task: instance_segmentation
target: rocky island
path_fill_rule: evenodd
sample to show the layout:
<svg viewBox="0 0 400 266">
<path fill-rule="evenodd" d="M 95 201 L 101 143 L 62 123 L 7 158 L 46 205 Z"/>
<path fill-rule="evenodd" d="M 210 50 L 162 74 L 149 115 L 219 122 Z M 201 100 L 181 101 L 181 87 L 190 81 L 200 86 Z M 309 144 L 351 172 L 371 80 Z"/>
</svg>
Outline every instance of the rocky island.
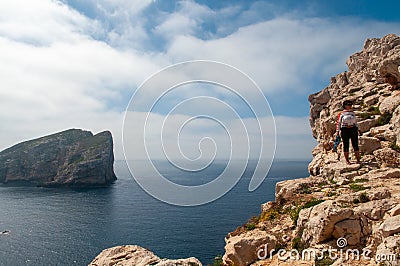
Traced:
<svg viewBox="0 0 400 266">
<path fill-rule="evenodd" d="M 313 135 L 319 143 L 312 151 L 313 159 L 309 166 L 310 177 L 280 182 L 276 184 L 275 201 L 262 204 L 260 216 L 251 218 L 248 222 L 226 236 L 225 255 L 215 261 L 214 265 L 232 265 L 236 266 L 255 265 L 400 265 L 400 89 L 400 37 L 392 34 L 379 39 L 369 39 L 365 42 L 363 50 L 351 56 L 347 61 L 348 71 L 331 78 L 329 86 L 321 91 L 310 96 L 310 122 Z M 347 165 L 343 157 L 338 160 L 338 154 L 332 151 L 336 120 L 344 100 L 353 100 L 360 130 L 364 133 L 360 140 L 362 163 Z M 144 265 L 131 262 L 135 261 L 145 261 L 144 253 L 122 247 L 116 247 L 103 251 L 90 265 Z M 172 262 L 168 265 L 201 265 L 194 261 Z"/>
<path fill-rule="evenodd" d="M 116 180 L 113 166 L 114 162 L 113 145 L 112 134 L 108 131 L 102 132 L 95 135 L 91 132 L 78 129 L 72 129 L 36 139 L 20 143 L 0 152 L 0 183 L 9 184 L 21 184 L 21 183 L 47 187 L 92 187 L 105 186 L 110 184 Z"/>
</svg>

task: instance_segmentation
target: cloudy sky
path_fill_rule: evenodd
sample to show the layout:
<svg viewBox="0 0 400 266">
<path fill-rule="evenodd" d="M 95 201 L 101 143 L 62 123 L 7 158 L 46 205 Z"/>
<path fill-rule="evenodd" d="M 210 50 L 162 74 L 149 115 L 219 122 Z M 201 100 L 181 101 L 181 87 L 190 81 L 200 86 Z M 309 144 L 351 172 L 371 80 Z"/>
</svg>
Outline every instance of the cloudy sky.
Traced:
<svg viewBox="0 0 400 266">
<path fill-rule="evenodd" d="M 307 100 L 308 95 L 324 88 L 329 83 L 329 78 L 346 69 L 345 61 L 348 56 L 361 49 L 366 38 L 381 37 L 389 33 L 400 34 L 400 17 L 397 13 L 400 7 L 399 1 L 288 1 L 249 1 L 243 0 L 223 1 L 200 0 L 196 1 L 144 0 L 1 0 L 0 5 L 0 150 L 24 140 L 74 127 L 94 131 L 111 130 L 114 134 L 116 159 L 122 159 L 122 124 L 125 111 L 134 92 L 149 76 L 169 65 L 189 60 L 213 60 L 234 66 L 249 75 L 259 86 L 268 100 L 274 114 L 277 126 L 277 158 L 311 158 L 311 149 L 315 143 L 311 136 L 308 121 L 309 106 Z M 169 97 L 170 103 L 184 100 L 183 96 L 192 97 L 201 92 L 188 88 L 186 92 Z M 207 135 L 217 139 L 226 135 L 220 128 L 207 125 Z M 204 137 L 204 131 L 187 130 L 186 140 L 191 143 L 199 137 Z M 215 93 L 216 97 L 223 101 L 235 100 L 222 93 Z M 169 113 L 161 108 L 157 114 L 161 120 Z M 176 115 L 178 121 L 184 115 L 192 115 L 184 112 Z"/>
</svg>

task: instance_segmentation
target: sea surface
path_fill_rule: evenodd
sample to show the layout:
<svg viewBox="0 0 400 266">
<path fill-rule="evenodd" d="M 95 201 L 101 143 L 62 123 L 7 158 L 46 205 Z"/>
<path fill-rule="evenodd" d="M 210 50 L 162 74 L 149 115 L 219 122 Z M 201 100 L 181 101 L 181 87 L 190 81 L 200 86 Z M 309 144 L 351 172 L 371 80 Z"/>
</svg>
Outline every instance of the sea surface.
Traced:
<svg viewBox="0 0 400 266">
<path fill-rule="evenodd" d="M 196 207 L 177 207 L 161 202 L 146 194 L 132 178 L 124 161 L 116 161 L 115 168 L 118 180 L 112 187 L 93 189 L 54 189 L 31 187 L 8 187 L 0 186 L 0 231 L 9 230 L 9 234 L 0 235 L 0 265 L 14 266 L 23 265 L 86 265 L 103 249 L 118 245 L 135 244 L 148 248 L 160 257 L 174 258 L 197 257 L 206 265 L 211 262 L 215 256 L 224 253 L 224 238 L 226 234 L 245 222 L 251 217 L 260 213 L 260 204 L 274 199 L 275 185 L 278 181 L 308 176 L 306 161 L 275 161 L 267 177 L 261 186 L 255 192 L 248 192 L 248 186 L 254 166 L 250 165 L 237 185 L 226 195 L 214 202 Z M 186 185 L 209 182 L 225 169 L 223 163 L 214 164 L 203 172 L 189 173 L 177 169 L 166 164 L 160 163 L 162 172 L 170 179 Z"/>
</svg>

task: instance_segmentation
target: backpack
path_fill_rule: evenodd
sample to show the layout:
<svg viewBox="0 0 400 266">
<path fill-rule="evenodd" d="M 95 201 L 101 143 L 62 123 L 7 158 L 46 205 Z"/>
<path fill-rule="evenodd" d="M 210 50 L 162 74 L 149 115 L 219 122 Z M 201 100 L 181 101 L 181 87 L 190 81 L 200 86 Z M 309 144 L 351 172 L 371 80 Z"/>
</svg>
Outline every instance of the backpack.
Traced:
<svg viewBox="0 0 400 266">
<path fill-rule="evenodd" d="M 343 114 L 342 112 L 341 125 L 343 127 L 349 127 L 357 125 L 357 120 L 355 114 L 352 112 L 344 112 Z"/>
</svg>

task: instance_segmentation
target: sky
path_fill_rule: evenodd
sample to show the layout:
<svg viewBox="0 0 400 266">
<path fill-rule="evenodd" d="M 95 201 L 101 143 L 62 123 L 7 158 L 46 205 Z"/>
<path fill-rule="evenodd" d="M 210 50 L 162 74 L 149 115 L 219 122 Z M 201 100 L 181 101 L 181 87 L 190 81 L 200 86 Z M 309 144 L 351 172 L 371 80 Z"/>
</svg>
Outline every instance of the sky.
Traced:
<svg viewBox="0 0 400 266">
<path fill-rule="evenodd" d="M 312 137 L 308 120 L 309 110 L 308 95 L 321 90 L 328 85 L 330 77 L 346 70 L 345 60 L 352 54 L 362 49 L 365 39 L 380 37 L 390 33 L 400 34 L 400 16 L 396 13 L 400 7 L 399 1 L 299 1 L 291 0 L 273 1 L 219 0 L 176 1 L 164 0 L 29 0 L 2 0 L 0 4 L 0 150 L 22 141 L 71 128 L 80 128 L 96 132 L 110 130 L 114 137 L 116 159 L 123 159 L 122 129 L 124 116 L 131 97 L 141 84 L 153 74 L 170 65 L 190 60 L 211 60 L 230 65 L 246 73 L 261 89 L 269 103 L 275 118 L 277 137 L 276 159 L 310 159 L 315 141 Z M 169 95 L 156 111 L 157 121 L 161 121 L 168 116 L 168 108 L 202 92 L 211 95 L 240 109 L 240 100 L 216 87 L 194 89 L 189 87 L 179 93 Z M 212 124 L 201 126 L 204 121 L 200 121 L 181 139 L 183 147 L 191 147 L 206 135 L 218 139 L 226 137 L 226 132 Z M 194 106 L 169 117 L 175 122 L 192 116 Z M 256 118 L 243 114 L 240 119 L 247 119 L 251 125 Z M 192 151 L 187 151 L 189 157 L 197 155 L 198 149 L 194 146 Z M 148 145 L 157 150 L 158 141 Z M 157 138 L 159 132 L 150 132 L 151 137 Z M 268 133 L 263 140 L 270 141 L 272 137 Z M 146 113 L 137 113 L 135 117 L 144 117 Z M 144 154 L 136 154 L 137 159 L 143 158 Z M 194 109 L 201 113 L 202 107 Z M 229 120 L 230 125 L 238 121 Z"/>
</svg>

